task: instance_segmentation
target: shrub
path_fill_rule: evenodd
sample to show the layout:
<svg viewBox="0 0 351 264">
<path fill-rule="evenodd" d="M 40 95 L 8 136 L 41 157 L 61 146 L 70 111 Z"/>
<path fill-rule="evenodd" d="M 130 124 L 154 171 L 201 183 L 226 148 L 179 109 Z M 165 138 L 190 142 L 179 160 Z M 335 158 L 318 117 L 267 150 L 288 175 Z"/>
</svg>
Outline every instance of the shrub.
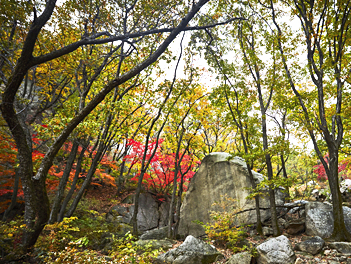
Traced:
<svg viewBox="0 0 351 264">
<path fill-rule="evenodd" d="M 203 225 L 204 228 L 207 235 L 210 240 L 213 240 L 216 245 L 225 246 L 235 252 L 242 250 L 239 245 L 240 242 L 243 241 L 245 233 L 242 229 L 242 227 L 235 226 L 236 215 L 239 210 L 236 207 L 236 203 L 234 199 L 223 195 L 221 202 L 216 202 L 211 206 L 216 207 L 217 210 L 213 211 L 210 211 L 211 222 Z"/>
</svg>

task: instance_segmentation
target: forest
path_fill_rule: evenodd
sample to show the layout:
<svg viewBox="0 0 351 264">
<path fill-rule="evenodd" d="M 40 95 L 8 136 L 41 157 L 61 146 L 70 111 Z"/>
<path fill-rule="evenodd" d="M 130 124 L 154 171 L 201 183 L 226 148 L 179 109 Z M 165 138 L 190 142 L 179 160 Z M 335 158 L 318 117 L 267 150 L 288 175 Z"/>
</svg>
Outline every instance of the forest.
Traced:
<svg viewBox="0 0 351 264">
<path fill-rule="evenodd" d="M 139 235 L 137 221 L 139 194 L 149 192 L 160 201 L 170 200 L 169 227 L 174 221 L 174 211 L 178 213 L 189 183 L 206 155 L 215 152 L 226 152 L 244 159 L 248 168 L 266 175 L 263 185 L 253 185 L 251 199 L 255 199 L 263 186 L 268 186 L 274 236 L 280 235 L 275 205 L 275 188 L 284 187 L 287 193 L 287 201 L 311 197 L 313 189 L 322 187 L 333 207 L 334 223 L 333 239 L 337 241 L 351 241 L 351 236 L 344 223 L 341 183 L 350 177 L 351 129 L 351 67 L 348 63 L 351 59 L 351 2 L 347 0 L 216 0 L 161 0 L 48 0 L 44 1 L 0 0 L 0 146 L 0 257 L 7 261 L 35 263 L 86 263 L 90 258 L 99 264 L 99 252 L 92 250 L 94 233 L 99 228 L 110 228 L 101 222 L 110 205 L 120 203 L 129 195 L 133 195 L 135 209 L 130 223 L 132 230 L 126 237 L 114 238 L 114 248 L 108 254 L 113 263 L 150 263 L 157 252 L 150 250 L 140 254 L 133 241 Z M 64 256 L 79 256 L 81 260 L 63 261 Z M 169 238 L 177 238 L 176 234 L 169 229 Z"/>
</svg>

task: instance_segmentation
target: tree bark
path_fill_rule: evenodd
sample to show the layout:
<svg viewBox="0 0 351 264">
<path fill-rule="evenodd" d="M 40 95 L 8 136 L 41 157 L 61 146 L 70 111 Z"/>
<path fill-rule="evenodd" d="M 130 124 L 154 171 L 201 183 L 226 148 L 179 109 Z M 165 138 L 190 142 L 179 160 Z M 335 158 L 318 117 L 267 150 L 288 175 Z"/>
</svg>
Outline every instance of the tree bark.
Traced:
<svg viewBox="0 0 351 264">
<path fill-rule="evenodd" d="M 77 140 L 78 139 L 75 139 L 65 167 L 64 171 L 59 183 L 58 189 L 56 193 L 56 196 L 54 200 L 50 214 L 49 223 L 51 224 L 57 221 L 58 221 L 58 215 L 61 205 L 62 200 L 64 196 L 64 193 L 70 173 L 76 156 L 79 144 Z"/>
</svg>

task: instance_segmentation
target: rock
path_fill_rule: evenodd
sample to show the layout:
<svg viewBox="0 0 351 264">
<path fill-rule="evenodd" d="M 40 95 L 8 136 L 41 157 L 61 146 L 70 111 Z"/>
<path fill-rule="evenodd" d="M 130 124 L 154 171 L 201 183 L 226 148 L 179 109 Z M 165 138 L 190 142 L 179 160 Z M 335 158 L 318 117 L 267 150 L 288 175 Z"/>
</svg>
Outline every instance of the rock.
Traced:
<svg viewBox="0 0 351 264">
<path fill-rule="evenodd" d="M 143 247 L 147 247 L 153 249 L 160 249 L 162 248 L 164 250 L 169 249 L 173 247 L 173 245 L 172 241 L 166 239 L 158 240 L 154 239 L 151 239 L 147 240 L 139 240 L 135 243 L 139 246 L 143 248 Z"/>
<path fill-rule="evenodd" d="M 270 227 L 265 226 L 262 228 L 262 232 L 264 236 L 268 236 L 273 235 L 273 229 Z"/>
<path fill-rule="evenodd" d="M 141 193 L 139 199 L 139 206 L 137 218 L 138 226 L 138 230 L 142 232 L 153 229 L 159 227 L 165 226 L 167 224 L 168 214 L 167 208 L 168 208 L 166 204 L 162 206 L 162 202 L 159 208 L 159 202 L 156 202 L 152 195 L 147 193 Z M 123 206 L 119 205 L 114 205 L 111 209 L 107 215 L 107 221 L 110 222 L 124 223 L 129 224 L 132 218 L 134 210 L 134 205 Z"/>
<path fill-rule="evenodd" d="M 211 221 L 209 212 L 215 209 L 211 206 L 215 202 L 223 201 L 223 194 L 227 194 L 227 197 L 232 198 L 237 202 L 236 206 L 242 210 L 249 209 L 254 209 L 238 215 L 235 225 L 248 224 L 252 224 L 256 223 L 255 203 L 253 199 L 245 199 L 250 193 L 248 189 L 251 185 L 246 164 L 244 160 L 238 157 L 232 158 L 229 153 L 216 152 L 209 155 L 204 158 L 197 172 L 192 179 L 182 205 L 180 221 L 178 233 L 183 236 L 189 235 L 200 236 L 205 234 L 203 227 L 195 222 L 199 222 L 207 223 Z M 260 207 L 270 207 L 268 196 L 260 197 Z M 278 205 L 284 205 L 284 195 L 277 191 L 276 201 Z M 270 216 L 270 210 L 261 210 L 261 221 L 267 220 Z M 256 182 L 259 183 L 264 177 L 259 173 L 252 171 Z"/>
<path fill-rule="evenodd" d="M 154 230 L 147 231 L 142 235 L 140 237 L 141 240 L 158 239 L 163 239 L 167 237 L 168 229 L 168 228 L 166 225 L 165 227 L 153 229 Z"/>
<path fill-rule="evenodd" d="M 283 235 L 275 238 L 269 239 L 265 242 L 257 246 L 258 256 L 258 264 L 286 264 L 295 263 L 296 257 L 291 244 L 287 237 Z"/>
<path fill-rule="evenodd" d="M 295 262 L 295 264 L 303 264 L 304 262 L 301 258 L 297 258 Z"/>
<path fill-rule="evenodd" d="M 309 202 L 305 200 L 298 200 L 293 202 L 287 203 L 285 203 L 284 206 L 289 207 L 290 207 L 289 212 L 288 210 L 288 214 L 294 214 L 302 210 L 303 210 L 304 206 Z M 286 211 L 287 209 L 285 208 L 282 210 Z"/>
<path fill-rule="evenodd" d="M 222 257 L 224 256 L 210 245 L 207 244 L 201 240 L 196 238 L 192 236 L 188 236 L 183 243 L 179 247 L 160 255 L 156 258 L 155 263 L 174 264 L 203 264 L 212 263 Z"/>
<path fill-rule="evenodd" d="M 252 257 L 250 253 L 251 252 L 246 251 L 244 252 L 242 252 L 232 255 L 226 263 L 227 264 L 250 264 L 251 262 Z"/>
<path fill-rule="evenodd" d="M 335 249 L 339 252 L 343 254 L 351 255 L 351 243 L 349 242 L 331 242 L 329 243 L 328 244 L 329 248 Z"/>
<path fill-rule="evenodd" d="M 130 211 L 130 207 L 127 207 L 119 205 L 114 205 L 107 214 L 106 218 L 107 220 L 107 222 L 111 222 L 111 223 L 115 222 L 120 223 L 125 223 L 129 224 L 132 217 L 132 212 Z"/>
<path fill-rule="evenodd" d="M 309 253 L 313 255 L 315 255 L 319 253 L 321 251 L 325 244 L 324 240 L 320 237 L 316 236 L 302 242 L 298 243 L 295 245 L 295 249 L 298 250 Z"/>
<path fill-rule="evenodd" d="M 296 235 L 304 232 L 306 228 L 305 221 L 305 219 L 304 218 L 300 218 L 296 220 L 292 220 L 287 223 L 286 232 L 291 235 Z"/>
<path fill-rule="evenodd" d="M 332 205 L 328 203 L 315 202 L 311 202 L 306 204 L 306 234 L 312 236 L 319 236 L 322 238 L 327 238 L 332 234 L 333 230 L 333 224 L 334 222 L 332 210 Z M 351 209 L 347 207 L 343 206 L 344 219 L 347 230 L 351 233 Z"/>
</svg>

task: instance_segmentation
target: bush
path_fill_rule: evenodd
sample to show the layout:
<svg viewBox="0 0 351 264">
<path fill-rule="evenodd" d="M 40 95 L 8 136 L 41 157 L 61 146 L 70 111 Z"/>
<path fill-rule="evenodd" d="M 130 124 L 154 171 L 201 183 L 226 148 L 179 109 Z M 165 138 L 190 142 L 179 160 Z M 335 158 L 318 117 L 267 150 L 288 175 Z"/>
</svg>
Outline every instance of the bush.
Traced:
<svg viewBox="0 0 351 264">
<path fill-rule="evenodd" d="M 236 252 L 243 250 L 239 245 L 243 240 L 246 233 L 242 230 L 242 227 L 236 227 L 235 225 L 236 215 L 239 210 L 236 207 L 236 203 L 234 199 L 226 196 L 222 196 L 222 201 L 214 203 L 212 206 L 216 207 L 218 209 L 215 211 L 210 211 L 211 222 L 203 225 L 206 233 L 209 239 L 214 241 L 215 245 L 224 246 Z"/>
</svg>

